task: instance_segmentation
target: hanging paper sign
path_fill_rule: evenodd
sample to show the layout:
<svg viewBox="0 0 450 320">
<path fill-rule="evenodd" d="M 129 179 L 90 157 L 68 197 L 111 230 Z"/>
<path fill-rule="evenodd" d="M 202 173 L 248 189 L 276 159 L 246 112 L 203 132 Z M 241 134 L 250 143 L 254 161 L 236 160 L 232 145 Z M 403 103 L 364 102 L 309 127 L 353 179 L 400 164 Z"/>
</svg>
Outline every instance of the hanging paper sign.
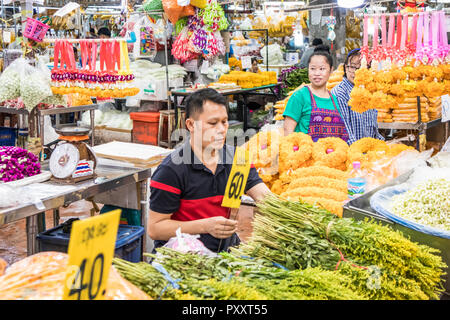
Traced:
<svg viewBox="0 0 450 320">
<path fill-rule="evenodd" d="M 287 59 L 288 63 L 293 64 L 297 64 L 299 61 L 299 56 L 298 52 L 290 52 L 288 53 L 287 54 Z"/>
<path fill-rule="evenodd" d="M 208 72 L 209 66 L 209 62 L 206 59 L 202 64 L 200 73 L 201 72 L 203 74 L 207 74 Z"/>
<path fill-rule="evenodd" d="M 242 56 L 241 58 L 242 68 L 245 69 L 250 69 L 252 67 L 252 63 L 251 58 L 250 56 Z"/>
<path fill-rule="evenodd" d="M 68 251 L 69 258 L 65 282 L 63 297 L 64 300 L 103 300 L 106 293 L 106 285 L 114 253 L 117 234 L 120 217 L 120 210 L 114 210 L 114 211 L 90 218 L 74 222 L 72 226 Z"/>
<path fill-rule="evenodd" d="M 5 31 L 3 33 L 3 42 L 6 43 L 11 43 L 11 32 Z"/>
<path fill-rule="evenodd" d="M 228 179 L 222 204 L 223 207 L 235 208 L 239 208 L 241 203 L 241 198 L 244 193 L 251 165 L 250 164 L 248 151 L 241 147 L 238 147 L 235 154 L 231 171 Z"/>
<path fill-rule="evenodd" d="M 442 117 L 441 121 L 444 122 L 446 122 L 450 120 L 450 97 L 447 93 L 447 95 L 442 96 Z"/>
</svg>

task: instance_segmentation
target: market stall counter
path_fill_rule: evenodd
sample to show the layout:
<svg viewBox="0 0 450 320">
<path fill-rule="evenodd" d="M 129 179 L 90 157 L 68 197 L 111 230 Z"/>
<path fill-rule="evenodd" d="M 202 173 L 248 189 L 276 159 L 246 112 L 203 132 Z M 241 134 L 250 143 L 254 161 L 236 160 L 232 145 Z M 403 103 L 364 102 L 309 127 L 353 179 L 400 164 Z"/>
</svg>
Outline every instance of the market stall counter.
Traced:
<svg viewBox="0 0 450 320">
<path fill-rule="evenodd" d="M 27 247 L 27 254 L 30 255 L 39 252 L 39 244 L 36 236 L 41 232 L 45 231 L 44 212 L 49 210 L 53 210 L 54 218 L 54 226 L 59 225 L 59 208 L 81 200 L 93 201 L 95 197 L 107 193 L 113 198 L 115 191 L 119 199 L 124 188 L 126 188 L 131 199 L 135 199 L 135 204 L 141 209 L 141 222 L 146 231 L 148 210 L 148 182 L 151 175 L 151 167 L 133 167 L 113 165 L 106 163 L 99 163 L 96 169 L 97 178 L 74 184 L 64 184 L 56 182 L 52 180 L 40 183 L 36 183 L 25 186 L 28 193 L 26 198 L 41 199 L 25 203 L 22 203 L 14 207 L 0 208 L 0 226 L 22 219 L 26 219 Z M 141 255 L 147 250 L 148 242 L 147 237 L 144 237 Z M 48 160 L 42 164 L 42 171 L 48 171 Z"/>
<path fill-rule="evenodd" d="M 244 102 L 243 113 L 243 129 L 245 132 L 248 128 L 248 105 L 247 100 L 248 96 L 255 95 L 266 95 L 275 96 L 278 101 L 280 96 L 275 92 L 275 88 L 281 85 L 281 83 L 277 83 L 258 87 L 250 88 L 244 88 L 225 90 L 216 90 L 224 96 L 242 96 Z M 177 90 L 171 90 L 170 95 L 174 97 L 174 104 L 173 104 L 175 112 L 175 123 L 178 123 L 178 109 L 183 103 L 185 98 L 195 91 L 183 89 L 179 89 Z M 177 97 L 183 97 L 182 103 L 178 104 Z M 269 89 L 271 93 L 258 92 L 265 89 Z"/>
<path fill-rule="evenodd" d="M 353 218 L 357 220 L 372 219 L 379 221 L 383 224 L 388 225 L 395 230 L 402 232 L 405 236 L 410 238 L 411 241 L 430 246 L 439 250 L 443 261 L 450 267 L 450 239 L 443 238 L 417 231 L 392 221 L 376 212 L 371 206 L 370 201 L 371 197 L 379 191 L 388 187 L 399 185 L 407 181 L 413 172 L 413 170 L 411 170 L 381 186 L 361 196 L 346 203 L 343 208 L 343 218 Z M 441 298 L 446 300 L 450 298 L 450 282 L 449 267 L 444 271 L 447 273 L 444 284 L 445 292 Z"/>
</svg>

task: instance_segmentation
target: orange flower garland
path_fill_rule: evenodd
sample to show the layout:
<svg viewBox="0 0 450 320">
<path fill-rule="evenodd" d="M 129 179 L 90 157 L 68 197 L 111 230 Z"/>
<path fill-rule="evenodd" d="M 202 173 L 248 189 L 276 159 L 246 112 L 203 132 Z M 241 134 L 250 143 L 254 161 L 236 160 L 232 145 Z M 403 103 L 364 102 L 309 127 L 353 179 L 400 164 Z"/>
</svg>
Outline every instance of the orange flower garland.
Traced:
<svg viewBox="0 0 450 320">
<path fill-rule="evenodd" d="M 312 154 L 313 142 L 312 138 L 308 135 L 301 132 L 295 133 L 295 132 L 283 138 L 280 144 L 279 163 L 279 172 L 282 173 L 288 171 L 294 170 L 303 166 L 308 165 L 308 160 L 310 160 Z"/>
<path fill-rule="evenodd" d="M 312 155 L 315 165 L 319 165 L 334 168 L 341 170 L 346 170 L 346 166 L 347 154 L 349 147 L 347 143 L 343 140 L 339 138 L 333 137 L 319 139 L 313 146 Z"/>
</svg>

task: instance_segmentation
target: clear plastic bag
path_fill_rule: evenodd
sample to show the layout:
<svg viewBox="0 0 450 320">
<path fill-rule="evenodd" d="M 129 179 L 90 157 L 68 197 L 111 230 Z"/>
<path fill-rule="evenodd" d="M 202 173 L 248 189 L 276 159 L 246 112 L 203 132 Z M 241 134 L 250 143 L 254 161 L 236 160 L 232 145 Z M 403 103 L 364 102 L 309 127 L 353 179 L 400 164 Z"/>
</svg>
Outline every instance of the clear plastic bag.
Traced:
<svg viewBox="0 0 450 320">
<path fill-rule="evenodd" d="M 441 149 L 441 151 L 437 153 L 434 157 L 428 160 L 428 163 L 434 168 L 450 168 L 450 138 L 448 138 L 444 145 Z"/>
<path fill-rule="evenodd" d="M 181 233 L 181 228 L 176 229 L 176 236 L 171 238 L 164 246 L 165 247 L 185 253 L 190 252 L 204 255 L 209 256 L 217 256 L 217 254 L 206 248 L 204 244 L 198 239 L 201 235 L 193 235 L 189 234 Z"/>
<path fill-rule="evenodd" d="M 49 75 L 38 68 L 32 66 L 24 59 L 18 59 L 17 61 L 21 62 L 18 70 L 20 77 L 20 95 L 24 103 L 26 109 L 30 111 L 38 104 L 44 100 L 44 99 L 53 95 L 50 85 L 50 80 L 46 77 Z"/>
<path fill-rule="evenodd" d="M 397 171 L 397 176 L 401 175 L 409 171 L 414 168 L 419 167 L 427 166 L 427 160 L 431 157 L 433 153 L 433 149 L 431 149 L 418 153 L 418 151 L 412 150 L 406 150 L 402 152 L 394 158 L 394 162 L 396 173 Z"/>
<path fill-rule="evenodd" d="M 0 102 L 16 99 L 20 96 L 20 75 L 18 71 L 20 67 L 20 63 L 22 63 L 24 59 L 17 59 L 8 66 L 0 76 Z"/>
</svg>

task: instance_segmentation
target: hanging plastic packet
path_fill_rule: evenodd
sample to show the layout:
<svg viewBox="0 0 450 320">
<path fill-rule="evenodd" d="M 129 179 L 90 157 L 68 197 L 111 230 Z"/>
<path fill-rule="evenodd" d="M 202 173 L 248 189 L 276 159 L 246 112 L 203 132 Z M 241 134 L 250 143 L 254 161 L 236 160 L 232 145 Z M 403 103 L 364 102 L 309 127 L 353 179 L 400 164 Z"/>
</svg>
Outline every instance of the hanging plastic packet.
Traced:
<svg viewBox="0 0 450 320">
<path fill-rule="evenodd" d="M 206 248 L 204 244 L 198 239 L 201 235 L 194 235 L 183 233 L 181 233 L 181 228 L 176 229 L 176 236 L 172 238 L 163 246 L 183 253 L 189 252 L 214 257 L 218 255 L 207 248 Z"/>
<path fill-rule="evenodd" d="M 152 60 L 155 58 L 157 53 L 156 48 L 156 43 L 153 28 L 149 25 L 145 26 L 141 26 L 140 31 L 140 55 L 143 56 L 150 58 Z"/>
<path fill-rule="evenodd" d="M 167 33 L 167 31 L 165 27 L 163 19 L 159 19 L 152 27 L 153 27 L 154 37 L 157 43 L 164 45 L 164 40 L 168 38 Z"/>
</svg>

